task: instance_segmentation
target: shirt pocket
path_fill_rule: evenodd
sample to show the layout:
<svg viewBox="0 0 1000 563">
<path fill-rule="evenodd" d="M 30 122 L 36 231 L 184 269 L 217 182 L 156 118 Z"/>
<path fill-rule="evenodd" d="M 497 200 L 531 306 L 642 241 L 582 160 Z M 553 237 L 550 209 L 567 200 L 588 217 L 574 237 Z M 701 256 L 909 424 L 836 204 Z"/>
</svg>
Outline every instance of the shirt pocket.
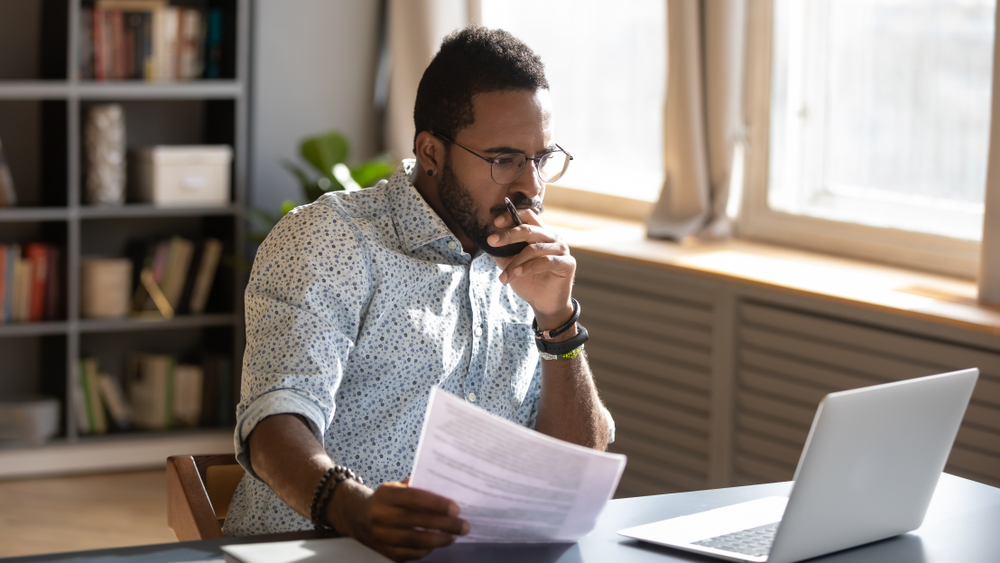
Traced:
<svg viewBox="0 0 1000 563">
<path fill-rule="evenodd" d="M 534 336 L 534 332 L 530 324 L 510 322 L 504 322 L 503 327 L 503 354 L 498 371 L 501 375 L 501 381 L 507 382 L 512 406 L 515 410 L 522 404 L 529 389 L 538 366 L 539 358 Z"/>
</svg>

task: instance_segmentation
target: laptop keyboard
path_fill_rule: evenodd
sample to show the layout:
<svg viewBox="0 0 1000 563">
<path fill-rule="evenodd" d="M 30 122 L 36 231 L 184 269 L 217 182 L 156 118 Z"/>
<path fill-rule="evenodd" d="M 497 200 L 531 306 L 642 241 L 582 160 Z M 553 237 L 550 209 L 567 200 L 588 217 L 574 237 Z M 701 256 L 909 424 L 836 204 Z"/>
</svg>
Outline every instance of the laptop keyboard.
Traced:
<svg viewBox="0 0 1000 563">
<path fill-rule="evenodd" d="M 752 556 L 762 556 L 768 554 L 776 532 L 781 521 L 761 526 L 710 538 L 692 543 L 696 545 Z"/>
</svg>

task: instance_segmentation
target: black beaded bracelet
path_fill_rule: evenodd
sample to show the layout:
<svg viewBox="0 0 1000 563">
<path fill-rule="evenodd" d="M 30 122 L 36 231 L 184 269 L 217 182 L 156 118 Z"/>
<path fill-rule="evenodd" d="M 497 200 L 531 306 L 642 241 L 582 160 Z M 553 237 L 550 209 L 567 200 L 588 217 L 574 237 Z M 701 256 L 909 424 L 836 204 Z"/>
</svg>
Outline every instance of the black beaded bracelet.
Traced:
<svg viewBox="0 0 1000 563">
<path fill-rule="evenodd" d="M 319 530 L 322 525 L 321 516 L 324 511 L 329 500 L 323 493 L 327 483 L 336 471 L 336 467 L 331 467 L 326 470 L 318 483 L 312 499 L 310 516 L 315 528 Z"/>
<path fill-rule="evenodd" d="M 350 469 L 340 465 L 336 465 L 327 469 L 319 482 L 313 497 L 311 509 L 311 519 L 316 530 L 321 532 L 325 536 L 336 535 L 336 531 L 325 518 L 326 509 L 335 492 L 337 486 L 345 480 L 350 479 L 364 485 L 363 479 Z M 327 493 L 323 494 L 325 488 L 331 477 L 334 479 L 334 483 Z"/>
<path fill-rule="evenodd" d="M 570 329 L 579 319 L 581 309 L 579 303 L 575 298 L 571 298 L 571 303 L 573 307 L 573 313 L 570 319 L 563 325 L 554 329 L 545 331 L 539 330 L 537 323 L 537 319 L 533 319 L 532 324 L 532 329 L 534 330 L 536 338 L 547 340 L 556 337 Z"/>
</svg>

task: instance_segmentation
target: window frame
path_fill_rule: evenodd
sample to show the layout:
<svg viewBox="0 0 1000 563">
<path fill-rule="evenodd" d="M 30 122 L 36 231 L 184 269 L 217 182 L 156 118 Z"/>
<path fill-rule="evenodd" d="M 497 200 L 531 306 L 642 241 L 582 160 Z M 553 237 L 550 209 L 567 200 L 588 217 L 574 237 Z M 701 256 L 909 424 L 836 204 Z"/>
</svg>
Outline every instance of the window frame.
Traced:
<svg viewBox="0 0 1000 563">
<path fill-rule="evenodd" d="M 974 280 L 979 270 L 981 242 L 889 228 L 876 227 L 794 214 L 771 209 L 768 204 L 769 143 L 773 22 L 773 0 L 762 0 L 748 4 L 748 24 L 744 102 L 747 125 L 747 148 L 745 152 L 745 178 L 737 230 L 740 237 L 885 263 Z"/>
</svg>

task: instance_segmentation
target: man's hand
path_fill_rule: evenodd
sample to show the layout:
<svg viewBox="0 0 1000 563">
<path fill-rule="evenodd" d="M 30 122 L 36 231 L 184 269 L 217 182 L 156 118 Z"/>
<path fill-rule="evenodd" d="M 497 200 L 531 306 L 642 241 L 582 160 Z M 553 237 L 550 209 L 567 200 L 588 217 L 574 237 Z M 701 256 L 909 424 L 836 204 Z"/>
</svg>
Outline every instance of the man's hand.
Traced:
<svg viewBox="0 0 1000 563">
<path fill-rule="evenodd" d="M 523 222 L 521 226 L 510 228 L 514 221 L 506 214 L 499 215 L 494 224 L 502 230 L 486 239 L 491 246 L 502 246 L 519 242 L 527 242 L 528 246 L 514 257 L 495 257 L 496 262 L 503 270 L 499 278 L 502 283 L 509 284 L 517 294 L 533 307 L 539 327 L 543 329 L 555 328 L 566 322 L 572 315 L 571 293 L 576 267 L 575 257 L 571 256 L 569 246 L 556 234 L 541 222 L 537 214 L 532 209 L 520 211 L 520 216 Z"/>
<path fill-rule="evenodd" d="M 339 484 L 328 508 L 328 519 L 337 530 L 358 540 L 393 560 L 400 561 L 423 558 L 434 549 L 452 544 L 455 540 L 456 535 L 466 535 L 469 530 L 469 524 L 458 517 L 460 509 L 453 501 L 435 494 L 408 486 L 408 481 L 384 483 L 374 491 L 353 481 L 348 480 Z"/>
</svg>

